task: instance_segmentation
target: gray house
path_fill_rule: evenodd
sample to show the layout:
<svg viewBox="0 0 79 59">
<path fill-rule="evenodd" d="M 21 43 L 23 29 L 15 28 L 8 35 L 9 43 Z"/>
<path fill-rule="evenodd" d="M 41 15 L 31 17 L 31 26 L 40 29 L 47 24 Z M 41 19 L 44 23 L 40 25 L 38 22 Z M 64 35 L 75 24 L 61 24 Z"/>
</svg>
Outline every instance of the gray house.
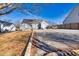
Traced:
<svg viewBox="0 0 79 59">
<path fill-rule="evenodd" d="M 48 22 L 42 20 L 34 19 L 24 19 L 21 24 L 20 27 L 20 29 L 24 31 L 24 30 L 29 29 L 44 29 L 48 26 Z"/>
<path fill-rule="evenodd" d="M 73 8 L 70 12 L 66 18 L 63 22 L 63 24 L 67 24 L 74 23 L 79 23 L 79 4 Z"/>
<path fill-rule="evenodd" d="M 79 4 L 78 4 L 73 8 L 72 9 L 67 16 L 63 22 L 63 24 L 59 25 L 58 24 L 58 28 L 63 29 L 79 29 Z"/>
<path fill-rule="evenodd" d="M 5 21 L 1 21 L 0 19 L 0 32 L 6 32 L 15 31 L 16 29 L 15 25 L 12 23 L 7 22 Z"/>
</svg>

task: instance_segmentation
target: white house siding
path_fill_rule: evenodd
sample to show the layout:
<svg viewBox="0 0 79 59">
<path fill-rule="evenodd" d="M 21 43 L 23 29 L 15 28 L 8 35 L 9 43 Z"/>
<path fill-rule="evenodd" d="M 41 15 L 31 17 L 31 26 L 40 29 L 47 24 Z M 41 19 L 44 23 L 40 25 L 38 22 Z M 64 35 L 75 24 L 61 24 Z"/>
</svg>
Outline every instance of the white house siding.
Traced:
<svg viewBox="0 0 79 59">
<path fill-rule="evenodd" d="M 16 27 L 12 24 L 10 27 L 11 31 L 16 31 Z"/>
<path fill-rule="evenodd" d="M 24 31 L 28 29 L 38 29 L 38 24 L 29 24 L 31 25 L 27 24 L 21 24 L 20 28 L 23 32 Z"/>
<path fill-rule="evenodd" d="M 3 24 L 1 24 L 1 32 L 5 31 L 3 29 Z"/>
<path fill-rule="evenodd" d="M 40 24 L 32 24 L 32 29 L 38 29 L 38 25 Z"/>
<path fill-rule="evenodd" d="M 79 4 L 74 8 L 73 9 L 64 21 L 63 23 L 65 24 L 74 23 L 79 23 Z"/>
<path fill-rule="evenodd" d="M 5 30 L 10 31 L 16 31 L 16 28 L 13 24 L 9 26 L 3 26 L 2 30 L 5 31 Z"/>
<path fill-rule="evenodd" d="M 23 24 L 25 23 L 21 24 L 20 28 L 23 32 L 24 31 L 28 29 L 31 29 L 31 26 L 28 24 Z"/>
<path fill-rule="evenodd" d="M 49 24 L 47 22 L 43 21 L 41 23 L 41 27 L 42 29 L 46 29 L 46 28 Z"/>
<path fill-rule="evenodd" d="M 8 25 L 5 24 L 4 26 L 4 23 L 0 23 L 0 32 L 5 32 L 6 30 L 9 31 L 16 31 L 16 27 L 12 24 Z"/>
</svg>

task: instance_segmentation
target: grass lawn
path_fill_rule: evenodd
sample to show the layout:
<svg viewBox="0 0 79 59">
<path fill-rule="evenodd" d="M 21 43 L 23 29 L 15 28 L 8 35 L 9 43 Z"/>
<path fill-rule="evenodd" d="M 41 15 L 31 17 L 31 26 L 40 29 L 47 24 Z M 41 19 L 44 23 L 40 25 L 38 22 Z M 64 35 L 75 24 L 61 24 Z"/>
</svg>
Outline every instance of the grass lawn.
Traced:
<svg viewBox="0 0 79 59">
<path fill-rule="evenodd" d="M 16 31 L 18 32 L 13 32 L 0 35 L 0 56 L 17 56 L 21 55 L 22 52 L 24 48 L 29 37 L 31 33 L 31 31 L 24 31 L 26 32 Z"/>
</svg>

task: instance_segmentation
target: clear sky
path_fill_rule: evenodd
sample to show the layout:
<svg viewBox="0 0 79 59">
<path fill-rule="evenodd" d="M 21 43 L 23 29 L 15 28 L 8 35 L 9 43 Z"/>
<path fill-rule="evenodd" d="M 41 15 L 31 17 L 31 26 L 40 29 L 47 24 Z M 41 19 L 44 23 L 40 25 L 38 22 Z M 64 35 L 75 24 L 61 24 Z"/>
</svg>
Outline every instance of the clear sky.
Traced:
<svg viewBox="0 0 79 59">
<path fill-rule="evenodd" d="M 62 3 L 64 4 L 60 3 L 44 4 L 34 4 L 36 5 L 29 3 L 31 4 L 27 4 L 27 3 L 23 5 L 23 9 L 24 8 L 27 10 L 31 11 L 32 15 L 31 15 L 27 13 L 22 13 L 18 10 L 16 10 L 12 12 L 9 14 L 2 16 L 0 16 L 1 21 L 2 20 L 7 19 L 8 20 L 12 20 L 14 22 L 19 21 L 24 19 L 33 18 L 40 18 L 50 21 L 48 22 L 53 22 L 59 24 L 63 22 L 65 18 L 69 13 L 72 9 L 73 8 L 77 5 L 75 4 L 67 3 Z M 33 5 L 34 5 L 34 6 L 33 7 Z M 22 8 L 22 7 L 21 6 L 21 8 Z"/>
</svg>

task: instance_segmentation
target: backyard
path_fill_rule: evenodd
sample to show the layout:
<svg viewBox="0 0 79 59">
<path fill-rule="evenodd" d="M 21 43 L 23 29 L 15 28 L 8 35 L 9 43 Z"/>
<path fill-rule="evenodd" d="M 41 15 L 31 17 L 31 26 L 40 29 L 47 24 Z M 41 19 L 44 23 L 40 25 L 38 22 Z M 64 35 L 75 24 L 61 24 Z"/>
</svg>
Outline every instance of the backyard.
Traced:
<svg viewBox="0 0 79 59">
<path fill-rule="evenodd" d="M 30 53 L 26 53 L 32 56 L 39 56 L 48 55 L 52 56 L 56 55 L 54 56 L 58 55 L 58 56 L 60 55 L 65 56 L 63 55 L 68 55 L 73 56 L 71 55 L 75 56 L 79 55 L 79 30 L 74 30 L 60 29 L 47 29 L 45 30 L 34 30 L 33 37 L 31 38 L 32 42 L 30 40 L 29 43 L 28 42 L 28 41 L 31 36 L 32 31 L 31 30 L 23 31 L 18 31 L 2 34 L 0 36 L 0 55 L 3 56 L 21 56 L 23 54 L 23 50 L 24 52 L 26 52 L 27 49 L 26 44 L 27 44 L 29 46 L 28 44 L 31 43 L 32 45 L 30 49 L 29 48 Z M 25 51 L 24 50 L 25 49 L 26 49 Z"/>
</svg>

